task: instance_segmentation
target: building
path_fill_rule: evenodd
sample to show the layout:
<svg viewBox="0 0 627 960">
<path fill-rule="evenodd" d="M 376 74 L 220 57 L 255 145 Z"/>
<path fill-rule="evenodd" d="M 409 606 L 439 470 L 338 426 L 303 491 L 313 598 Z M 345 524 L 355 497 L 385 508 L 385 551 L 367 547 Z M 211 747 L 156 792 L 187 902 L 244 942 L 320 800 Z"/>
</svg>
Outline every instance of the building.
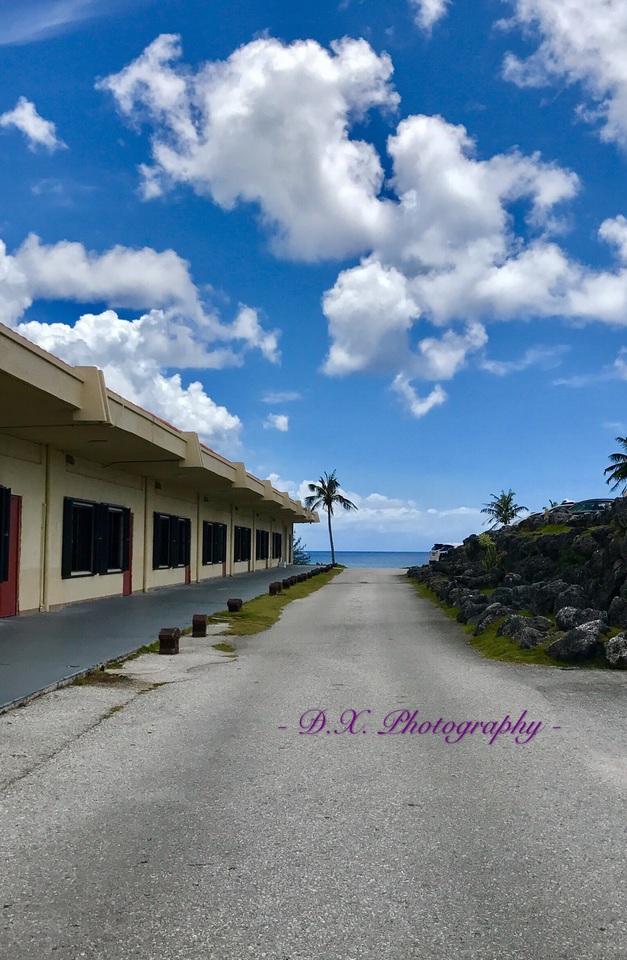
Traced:
<svg viewBox="0 0 627 960">
<path fill-rule="evenodd" d="M 201 443 L 197 434 L 181 431 L 109 390 L 99 368 L 70 366 L 0 324 L 0 616 L 53 608 L 80 600 L 119 595 L 275 567 L 291 561 L 293 523 L 317 522 L 317 515 L 248 472 L 243 463 L 231 462 Z"/>
</svg>

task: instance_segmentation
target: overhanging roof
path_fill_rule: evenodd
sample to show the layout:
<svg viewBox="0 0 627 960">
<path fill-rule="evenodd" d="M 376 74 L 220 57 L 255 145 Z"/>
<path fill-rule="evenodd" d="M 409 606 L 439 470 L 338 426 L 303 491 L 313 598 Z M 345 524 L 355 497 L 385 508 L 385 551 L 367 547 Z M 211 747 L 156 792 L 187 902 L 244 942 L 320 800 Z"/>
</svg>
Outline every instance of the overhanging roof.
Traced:
<svg viewBox="0 0 627 960">
<path fill-rule="evenodd" d="M 38 347 L 6 326 L 0 323 L 0 431 L 39 443 L 43 443 L 109 467 L 157 479 L 174 480 L 215 498 L 259 506 L 265 512 L 292 522 L 318 522 L 319 518 L 300 503 L 247 471 L 243 463 L 229 461 L 201 442 L 197 434 L 181 430 L 108 389 L 102 371 L 95 367 L 71 366 Z"/>
</svg>

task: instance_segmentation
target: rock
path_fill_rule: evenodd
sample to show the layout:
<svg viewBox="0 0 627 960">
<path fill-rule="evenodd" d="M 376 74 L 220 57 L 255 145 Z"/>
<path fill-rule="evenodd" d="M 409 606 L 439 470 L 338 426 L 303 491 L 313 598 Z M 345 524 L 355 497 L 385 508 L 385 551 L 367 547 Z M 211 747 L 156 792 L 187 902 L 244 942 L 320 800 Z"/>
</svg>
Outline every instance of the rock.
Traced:
<svg viewBox="0 0 627 960">
<path fill-rule="evenodd" d="M 621 633 L 608 640 L 605 649 L 605 656 L 608 663 L 611 667 L 622 669 L 627 669 L 627 633 Z"/>
<path fill-rule="evenodd" d="M 503 585 L 506 587 L 514 587 L 522 584 L 522 576 L 517 573 L 507 573 L 503 579 Z"/>
<path fill-rule="evenodd" d="M 539 614 L 553 613 L 556 598 L 568 589 L 568 584 L 560 579 L 539 583 L 536 587 L 533 605 L 534 611 Z M 559 605 L 566 606 L 566 602 Z"/>
<path fill-rule="evenodd" d="M 590 558 L 597 548 L 597 543 L 595 539 L 586 532 L 575 537 L 572 544 L 572 549 L 578 554 L 586 558 Z"/>
<path fill-rule="evenodd" d="M 518 644 L 521 649 L 530 649 L 539 645 L 545 638 L 545 634 L 537 630 L 530 626 L 525 626 L 518 635 L 517 640 Z"/>
<path fill-rule="evenodd" d="M 554 599 L 552 611 L 544 611 L 547 612 L 555 612 L 560 609 L 567 606 L 582 608 L 586 605 L 587 599 L 584 589 L 579 584 L 571 584 L 564 590 L 558 593 Z"/>
<path fill-rule="evenodd" d="M 581 624 L 595 620 L 606 620 L 606 615 L 602 610 L 587 608 L 582 609 L 572 606 L 564 606 L 557 611 L 555 618 L 557 627 L 562 630 L 569 630 Z"/>
<path fill-rule="evenodd" d="M 570 630 L 550 645 L 547 650 L 548 654 L 558 660 L 581 660 L 592 659 L 603 647 L 602 638 L 607 626 L 602 620 L 582 624 Z"/>
<path fill-rule="evenodd" d="M 520 610 L 525 609 L 530 609 L 535 602 L 536 584 L 524 584 L 512 587 L 512 606 L 516 609 Z"/>
<path fill-rule="evenodd" d="M 512 639 L 517 639 L 518 636 L 529 622 L 529 618 L 518 614 L 514 614 L 507 617 L 497 629 L 497 636 L 503 636 Z"/>
<path fill-rule="evenodd" d="M 552 629 L 553 623 L 548 619 L 541 616 L 534 616 L 528 620 L 530 627 L 535 630 L 543 634 L 547 633 Z"/>
<path fill-rule="evenodd" d="M 627 628 L 627 601 L 619 597 L 614 597 L 610 604 L 608 611 L 608 621 L 610 625 L 618 627 L 622 629 Z"/>
<path fill-rule="evenodd" d="M 504 605 L 511 605 L 513 598 L 513 593 L 511 588 L 503 586 L 495 588 L 490 598 L 493 603 L 500 603 Z"/>
<path fill-rule="evenodd" d="M 484 632 L 489 626 L 497 620 L 512 613 L 512 609 L 499 603 L 492 603 L 485 608 L 475 622 L 475 626 L 474 635 L 477 636 Z M 473 619 L 468 621 L 472 623 Z"/>
</svg>

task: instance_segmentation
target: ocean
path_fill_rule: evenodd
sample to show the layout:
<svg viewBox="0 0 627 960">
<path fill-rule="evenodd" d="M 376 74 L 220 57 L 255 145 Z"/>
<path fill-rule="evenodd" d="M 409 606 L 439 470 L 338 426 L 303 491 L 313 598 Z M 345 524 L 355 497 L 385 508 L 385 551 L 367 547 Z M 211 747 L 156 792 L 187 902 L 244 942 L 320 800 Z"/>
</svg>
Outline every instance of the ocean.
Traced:
<svg viewBox="0 0 627 960">
<path fill-rule="evenodd" d="M 359 551 L 358 551 L 336 551 L 336 561 L 340 564 L 350 567 L 404 568 L 423 564 L 428 561 L 428 552 Z M 330 551 L 326 550 L 322 551 L 308 550 L 312 563 L 329 563 L 331 559 Z"/>
</svg>

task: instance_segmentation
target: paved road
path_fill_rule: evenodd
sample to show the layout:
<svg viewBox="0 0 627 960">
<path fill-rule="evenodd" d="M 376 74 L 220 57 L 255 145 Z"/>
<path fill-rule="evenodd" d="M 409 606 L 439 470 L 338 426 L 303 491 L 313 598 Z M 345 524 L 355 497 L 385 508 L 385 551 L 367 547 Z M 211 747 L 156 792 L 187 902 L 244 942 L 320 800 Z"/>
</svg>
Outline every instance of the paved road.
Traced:
<svg viewBox="0 0 627 960">
<path fill-rule="evenodd" d="M 467 647 L 457 626 L 424 600 L 395 572 L 350 569 L 310 598 L 292 603 L 273 630 L 240 643 L 238 660 L 196 672 L 189 680 L 141 696 L 12 787 L 2 797 L 0 954 L 18 960 L 35 957 L 164 960 L 414 960 L 624 960 L 627 954 L 625 879 L 626 675 L 615 673 L 514 667 L 482 660 Z M 448 746 L 438 733 L 376 735 L 384 716 L 397 709 L 420 710 L 419 719 L 488 720 L 522 713 L 547 725 L 525 746 L 503 735 L 490 747 L 481 729 Z M 298 715 L 312 707 L 327 709 L 330 718 L 348 707 L 373 709 L 366 733 L 299 735 Z"/>
<path fill-rule="evenodd" d="M 235 596 L 245 600 L 267 592 L 269 582 L 303 569 L 291 566 L 280 570 L 274 569 L 152 590 L 127 597 L 114 597 L 72 604 L 56 611 L 0 619 L 0 711 L 7 706 L 98 664 L 130 652 L 138 647 L 155 640 L 162 626 L 187 626 L 195 613 L 213 613 L 226 607 L 226 599 Z"/>
</svg>

